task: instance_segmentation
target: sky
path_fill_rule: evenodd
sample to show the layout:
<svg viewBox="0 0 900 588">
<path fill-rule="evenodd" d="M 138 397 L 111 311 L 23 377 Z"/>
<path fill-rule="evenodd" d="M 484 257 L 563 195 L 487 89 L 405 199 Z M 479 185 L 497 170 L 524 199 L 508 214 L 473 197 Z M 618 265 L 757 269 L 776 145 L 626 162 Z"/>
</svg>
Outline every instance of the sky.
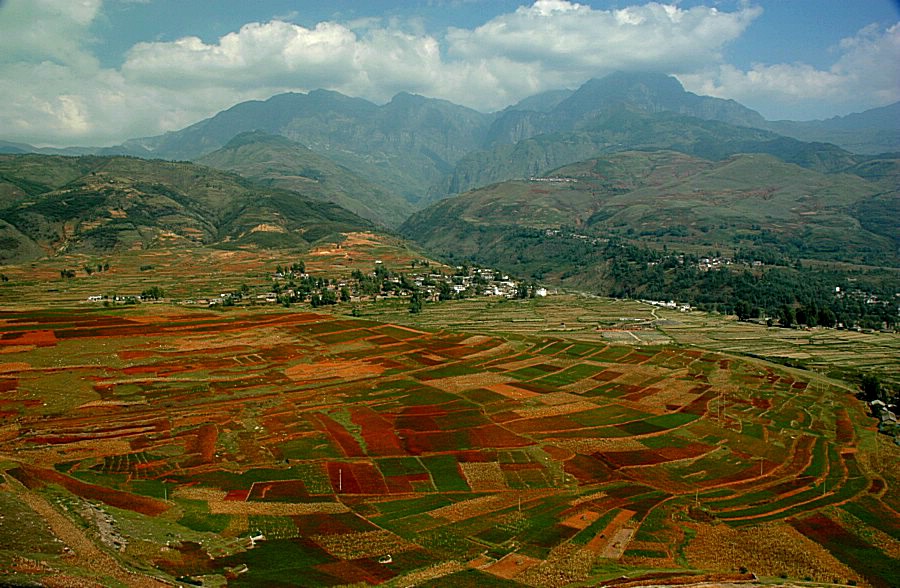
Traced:
<svg viewBox="0 0 900 588">
<path fill-rule="evenodd" d="M 542 91 L 581 86 L 585 81 L 617 71 L 652 71 L 676 76 L 689 91 L 738 101 L 770 119 L 812 120 L 858 112 L 900 101 L 900 0 L 585 0 L 81 0 L 0 0 L 0 139 L 42 146 L 103 146 L 183 128 L 242 101 L 264 99 L 281 92 L 306 92 L 322 87 L 383 104 L 402 91 L 444 99 L 485 112 L 493 112 Z"/>
</svg>

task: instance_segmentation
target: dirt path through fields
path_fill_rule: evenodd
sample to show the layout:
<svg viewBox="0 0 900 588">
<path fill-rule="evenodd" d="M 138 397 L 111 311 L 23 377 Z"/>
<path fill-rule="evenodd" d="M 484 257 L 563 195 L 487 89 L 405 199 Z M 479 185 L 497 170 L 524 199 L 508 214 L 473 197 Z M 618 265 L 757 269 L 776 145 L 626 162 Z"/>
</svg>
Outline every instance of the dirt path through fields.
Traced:
<svg viewBox="0 0 900 588">
<path fill-rule="evenodd" d="M 22 484 L 8 476 L 4 476 L 8 487 L 14 491 L 15 495 L 45 520 L 52 531 L 60 540 L 74 552 L 73 559 L 76 566 L 91 573 L 98 580 L 104 577 L 113 578 L 127 586 L 138 588 L 153 588 L 171 585 L 157 579 L 131 572 L 125 569 L 111 556 L 99 548 L 71 521 L 59 512 L 44 498 L 37 493 L 26 489 Z M 95 582 L 85 582 L 85 585 L 95 585 Z"/>
</svg>

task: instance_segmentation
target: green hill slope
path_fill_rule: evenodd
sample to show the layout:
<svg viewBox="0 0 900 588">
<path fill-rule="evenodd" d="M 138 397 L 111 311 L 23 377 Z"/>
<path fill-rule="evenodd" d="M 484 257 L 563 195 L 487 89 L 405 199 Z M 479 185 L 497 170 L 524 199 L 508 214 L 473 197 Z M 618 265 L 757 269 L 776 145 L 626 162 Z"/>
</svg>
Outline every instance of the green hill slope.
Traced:
<svg viewBox="0 0 900 588">
<path fill-rule="evenodd" d="M 198 159 L 198 163 L 219 169 L 236 172 L 243 176 L 269 186 L 291 190 L 311 197 L 333 202 L 363 217 L 385 226 L 396 227 L 411 214 L 413 207 L 404 198 L 380 188 L 349 169 L 300 145 L 285 138 L 256 131 L 238 135 L 223 148 Z"/>
<path fill-rule="evenodd" d="M 171 243 L 198 243 L 225 246 L 282 246 L 301 247 L 344 231 L 371 228 L 371 223 L 336 205 L 286 190 L 261 186 L 235 175 L 188 163 L 153 161 L 122 157 L 69 157 L 34 155 L 0 155 L 0 234 L 4 247 L 0 248 L 0 261 L 20 261 L 41 255 L 67 251 L 106 251 Z"/>
<path fill-rule="evenodd" d="M 852 174 L 823 174 L 761 154 L 743 154 L 721 161 L 712 161 L 670 151 L 620 153 L 562 167 L 542 178 L 497 183 L 435 204 L 411 217 L 401 228 L 402 234 L 447 257 L 459 260 L 469 258 L 539 277 L 551 277 L 589 288 L 608 281 L 609 257 L 601 249 L 611 242 L 705 256 L 716 252 L 785 265 L 801 259 L 898 267 L 896 216 L 885 217 L 883 213 L 896 205 L 896 193 Z"/>
</svg>

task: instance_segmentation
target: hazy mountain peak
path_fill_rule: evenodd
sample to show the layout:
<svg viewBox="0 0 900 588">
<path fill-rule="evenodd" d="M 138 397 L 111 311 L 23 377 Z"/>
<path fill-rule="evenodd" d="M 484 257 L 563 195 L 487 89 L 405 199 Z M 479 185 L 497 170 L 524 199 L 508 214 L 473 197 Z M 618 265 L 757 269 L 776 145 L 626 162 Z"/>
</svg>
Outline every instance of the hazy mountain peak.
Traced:
<svg viewBox="0 0 900 588">
<path fill-rule="evenodd" d="M 681 83 L 672 76 L 649 72 L 616 72 L 603 78 L 589 80 L 567 99 L 562 101 L 553 111 L 558 115 L 569 119 L 580 118 L 593 111 L 605 110 L 622 104 L 648 112 L 670 111 L 709 120 L 716 120 L 742 126 L 763 126 L 765 121 L 760 114 L 733 101 L 697 95 L 686 91 Z"/>
<path fill-rule="evenodd" d="M 506 108 L 501 112 L 518 111 L 524 111 L 547 112 L 551 111 L 561 102 L 573 94 L 575 90 L 567 89 L 561 89 L 557 90 L 550 90 L 525 98 L 517 103 Z"/>
</svg>

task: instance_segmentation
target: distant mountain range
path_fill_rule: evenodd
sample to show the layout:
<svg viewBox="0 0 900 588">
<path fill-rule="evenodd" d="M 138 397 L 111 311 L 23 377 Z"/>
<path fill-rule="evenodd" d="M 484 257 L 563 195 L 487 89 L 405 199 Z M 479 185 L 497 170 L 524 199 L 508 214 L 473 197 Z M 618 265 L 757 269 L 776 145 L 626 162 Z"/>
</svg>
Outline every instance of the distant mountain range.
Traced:
<svg viewBox="0 0 900 588">
<path fill-rule="evenodd" d="M 64 252 L 111 253 L 137 247 L 211 245 L 222 247 L 306 247 L 320 239 L 335 238 L 342 232 L 373 229 L 372 224 L 340 206 L 286 190 L 259 185 L 239 176 L 190 163 L 121 157 L 23 155 L 0 155 L 0 263 L 15 263 Z"/>
<path fill-rule="evenodd" d="M 541 93 L 493 115 L 403 92 L 385 106 L 323 90 L 242 103 L 177 132 L 135 140 L 85 156 L 83 149 L 36 149 L 24 144 L 0 143 L 0 201 L 0 259 L 13 260 L 74 249 L 113 249 L 163 239 L 227 246 L 302 246 L 342 231 L 378 227 L 398 230 L 436 252 L 503 261 L 540 258 L 509 243 L 522 230 L 574 230 L 592 239 L 613 236 L 691 250 L 718 245 L 750 251 L 769 247 L 782 256 L 897 266 L 900 156 L 862 154 L 874 146 L 900 149 L 900 105 L 829 120 L 803 123 L 768 121 L 737 102 L 687 93 L 676 79 L 665 75 L 619 73 L 589 81 L 579 89 Z M 857 146 L 854 153 L 834 143 Z"/>
<path fill-rule="evenodd" d="M 875 154 L 900 151 L 900 101 L 887 106 L 845 116 L 818 121 L 797 122 L 793 121 L 775 121 L 767 123 L 766 128 L 783 135 L 805 141 L 833 143 L 855 153 L 868 154 Z"/>
<path fill-rule="evenodd" d="M 661 74 L 615 73 L 601 79 L 592 79 L 577 89 L 541 93 L 491 115 L 446 102 L 401 92 L 384 106 L 326 90 L 278 95 L 264 101 L 247 101 L 181 130 L 105 148 L 37 149 L 27 145 L 0 142 L 0 152 L 72 155 L 122 155 L 173 160 L 195 160 L 262 180 L 270 185 L 310 191 L 345 206 L 378 223 L 393 228 L 413 210 L 445 197 L 497 181 L 527 177 L 600 154 L 639 149 L 669 149 L 716 160 L 743 152 L 766 153 L 820 171 L 840 171 L 866 160 L 858 155 L 900 150 L 900 104 L 840 118 L 815 122 L 766 121 L 760 114 L 733 101 L 688 93 L 675 78 Z M 314 184 L 304 170 L 323 171 Z M 263 135 L 285 137 L 292 144 L 276 143 Z M 237 146 L 231 141 L 239 134 L 262 133 L 242 137 Z"/>
</svg>

